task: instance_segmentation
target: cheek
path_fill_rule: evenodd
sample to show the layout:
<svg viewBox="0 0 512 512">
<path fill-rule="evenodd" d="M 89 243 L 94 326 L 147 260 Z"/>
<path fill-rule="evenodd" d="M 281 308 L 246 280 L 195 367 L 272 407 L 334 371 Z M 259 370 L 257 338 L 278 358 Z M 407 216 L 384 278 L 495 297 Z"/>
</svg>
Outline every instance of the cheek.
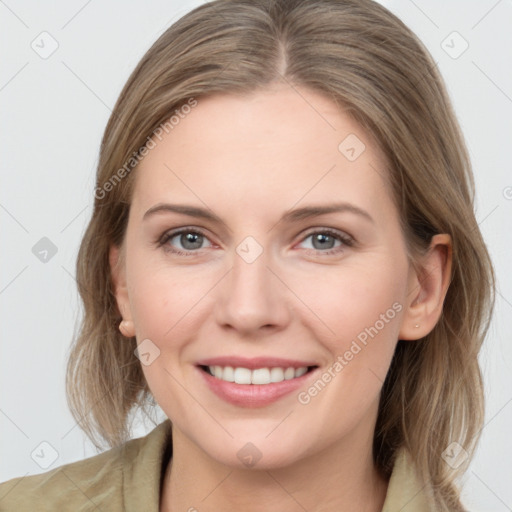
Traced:
<svg viewBox="0 0 512 512">
<path fill-rule="evenodd" d="M 357 265 L 348 265 L 336 271 L 330 272 L 328 280 L 322 279 L 320 275 L 309 280 L 309 286 L 297 284 L 298 294 L 314 314 L 310 316 L 309 326 L 334 359 L 341 355 L 351 368 L 371 367 L 379 377 L 386 373 L 398 337 L 404 292 L 406 288 L 406 266 L 403 262 L 384 257 L 378 258 L 373 257 L 370 265 L 365 265 L 363 260 L 358 261 Z M 310 285 L 317 282 L 316 286 Z"/>
<path fill-rule="evenodd" d="M 205 311 L 209 303 L 209 294 L 215 277 L 210 270 L 183 266 L 172 268 L 164 262 L 140 264 L 136 256 L 133 260 L 130 276 L 130 283 L 131 287 L 130 300 L 138 341 L 148 338 L 154 342 L 162 352 L 167 351 L 176 355 L 176 349 L 196 332 L 199 319 L 205 317 Z"/>
<path fill-rule="evenodd" d="M 206 276 L 178 268 L 172 269 L 167 265 L 159 263 L 152 267 L 146 264 L 133 269 L 131 303 L 136 329 L 137 342 L 141 343 L 148 338 L 155 347 L 158 355 L 149 365 L 142 364 L 143 373 L 153 395 L 169 417 L 186 417 L 185 408 L 190 398 L 180 385 L 186 378 L 186 368 L 181 364 L 190 342 L 197 336 L 198 326 L 208 318 L 206 311 L 210 303 L 207 293 L 212 286 Z"/>
<path fill-rule="evenodd" d="M 331 286 L 328 293 L 310 293 L 306 299 L 312 304 L 311 308 L 322 321 L 312 320 L 309 329 L 314 330 L 316 339 L 330 355 L 330 361 L 318 378 L 325 384 L 316 382 L 300 396 L 299 403 L 310 403 L 318 415 L 325 413 L 329 419 L 324 425 L 330 424 L 335 435 L 339 435 L 340 431 L 356 425 L 368 411 L 376 406 L 396 346 L 403 307 L 402 303 L 401 286 L 392 277 L 393 273 L 381 272 L 371 272 L 372 279 L 361 269 L 339 274 L 339 278 L 331 281 Z M 333 404 L 341 404 L 327 414 L 326 410 Z M 324 325 L 335 333 L 330 332 Z"/>
</svg>

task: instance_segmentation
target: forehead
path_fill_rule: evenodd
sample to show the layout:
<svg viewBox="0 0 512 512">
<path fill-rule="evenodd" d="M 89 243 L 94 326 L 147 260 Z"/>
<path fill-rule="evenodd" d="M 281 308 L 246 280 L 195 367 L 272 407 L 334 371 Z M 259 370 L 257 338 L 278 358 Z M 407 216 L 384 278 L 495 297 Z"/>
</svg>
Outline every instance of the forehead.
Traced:
<svg viewBox="0 0 512 512">
<path fill-rule="evenodd" d="M 133 206 L 149 207 L 156 202 L 178 197 L 196 202 L 200 199 L 207 203 L 229 200 L 231 204 L 250 200 L 269 207 L 277 198 L 284 207 L 290 207 L 299 200 L 322 201 L 350 199 L 369 205 L 380 196 L 387 195 L 385 173 L 386 162 L 376 144 L 357 122 L 327 97 L 309 89 L 286 86 L 272 88 L 247 95 L 215 94 L 197 99 L 197 105 L 180 116 L 178 123 L 158 138 L 153 137 L 155 144 L 137 167 Z"/>
</svg>

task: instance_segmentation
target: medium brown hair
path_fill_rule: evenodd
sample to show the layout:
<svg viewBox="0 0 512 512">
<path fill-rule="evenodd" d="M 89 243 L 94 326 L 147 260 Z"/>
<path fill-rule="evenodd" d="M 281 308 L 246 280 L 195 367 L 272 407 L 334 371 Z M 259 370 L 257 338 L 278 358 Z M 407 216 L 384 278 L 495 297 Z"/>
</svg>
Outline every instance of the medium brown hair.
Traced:
<svg viewBox="0 0 512 512">
<path fill-rule="evenodd" d="M 101 147 L 93 214 L 80 246 L 77 263 L 77 283 L 85 311 L 68 361 L 67 384 L 69 404 L 76 419 L 97 446 L 103 441 L 114 447 L 129 437 L 128 419 L 135 406 L 146 406 L 153 399 L 135 355 L 136 339 L 126 340 L 117 330 L 121 316 L 116 304 L 109 264 L 109 244 L 123 246 L 137 162 L 125 165 L 139 153 L 155 130 L 193 97 L 199 102 L 208 93 L 246 94 L 269 87 L 275 80 L 306 87 L 326 95 L 351 115 L 375 139 L 387 158 L 390 182 L 413 266 L 425 252 L 434 233 L 449 233 L 454 244 L 451 281 L 439 321 L 429 335 L 415 342 L 399 341 L 382 390 L 373 446 L 375 464 L 384 475 L 390 475 L 398 448 L 407 448 L 439 511 L 463 510 L 454 481 L 465 466 L 453 470 L 442 458 L 443 451 L 455 440 L 472 456 L 483 422 L 483 385 L 477 357 L 490 323 L 494 300 L 494 271 L 474 214 L 474 183 L 467 150 L 442 79 L 429 53 L 417 37 L 394 15 L 372 0 L 217 0 L 196 8 L 174 23 L 152 46 L 134 70 L 119 97 L 106 128 Z"/>
</svg>

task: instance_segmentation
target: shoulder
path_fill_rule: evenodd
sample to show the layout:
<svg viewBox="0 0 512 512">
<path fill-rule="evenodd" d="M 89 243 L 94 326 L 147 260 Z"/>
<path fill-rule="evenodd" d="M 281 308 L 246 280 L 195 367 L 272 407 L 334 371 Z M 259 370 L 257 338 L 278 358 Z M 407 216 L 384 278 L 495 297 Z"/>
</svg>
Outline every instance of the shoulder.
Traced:
<svg viewBox="0 0 512 512">
<path fill-rule="evenodd" d="M 0 511 L 17 510 L 24 511 L 38 502 L 43 507 L 53 506 L 55 510 L 63 510 L 71 503 L 75 504 L 77 510 L 86 510 L 86 505 L 99 504 L 95 503 L 95 497 L 102 495 L 110 501 L 118 501 L 122 480 L 122 466 L 130 460 L 129 454 L 133 451 L 133 440 L 122 446 L 128 447 L 128 453 L 121 448 L 115 448 L 87 459 L 61 466 L 45 473 L 16 478 L 0 484 Z"/>
<path fill-rule="evenodd" d="M 77 462 L 66 464 L 41 474 L 15 478 L 0 484 L 0 511 L 12 511 L 20 512 L 36 509 L 40 511 L 53 510 L 71 510 L 76 511 L 97 510 L 124 510 L 126 480 L 136 479 L 138 472 L 155 481 L 153 487 L 158 488 L 160 481 L 161 463 L 166 444 L 167 436 L 170 430 L 170 423 L 166 421 L 158 426 L 146 436 L 128 441 L 122 445 L 95 456 Z"/>
<path fill-rule="evenodd" d="M 404 447 L 397 451 L 391 476 L 388 485 L 387 493 L 382 512 L 394 512 L 398 511 L 405 512 L 433 512 L 431 501 L 427 493 L 427 486 L 421 482 L 411 457 Z"/>
</svg>

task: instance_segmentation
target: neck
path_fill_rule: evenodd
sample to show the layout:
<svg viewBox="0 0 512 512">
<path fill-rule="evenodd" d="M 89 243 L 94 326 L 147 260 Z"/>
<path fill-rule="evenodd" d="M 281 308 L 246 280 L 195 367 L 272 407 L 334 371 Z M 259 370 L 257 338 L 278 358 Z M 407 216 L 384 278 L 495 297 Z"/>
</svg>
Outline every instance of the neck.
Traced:
<svg viewBox="0 0 512 512">
<path fill-rule="evenodd" d="M 387 480 L 379 474 L 374 465 L 371 452 L 373 431 L 367 432 L 365 436 L 358 435 L 356 439 L 345 439 L 334 446 L 285 467 L 274 469 L 243 469 L 228 467 L 211 458 L 181 432 L 173 426 L 173 457 L 167 468 L 161 499 L 161 512 L 221 510 L 243 510 L 248 512 L 264 510 L 271 512 L 294 512 L 300 510 L 311 512 L 352 512 L 356 510 L 363 512 L 381 512 L 387 491 Z"/>
</svg>

